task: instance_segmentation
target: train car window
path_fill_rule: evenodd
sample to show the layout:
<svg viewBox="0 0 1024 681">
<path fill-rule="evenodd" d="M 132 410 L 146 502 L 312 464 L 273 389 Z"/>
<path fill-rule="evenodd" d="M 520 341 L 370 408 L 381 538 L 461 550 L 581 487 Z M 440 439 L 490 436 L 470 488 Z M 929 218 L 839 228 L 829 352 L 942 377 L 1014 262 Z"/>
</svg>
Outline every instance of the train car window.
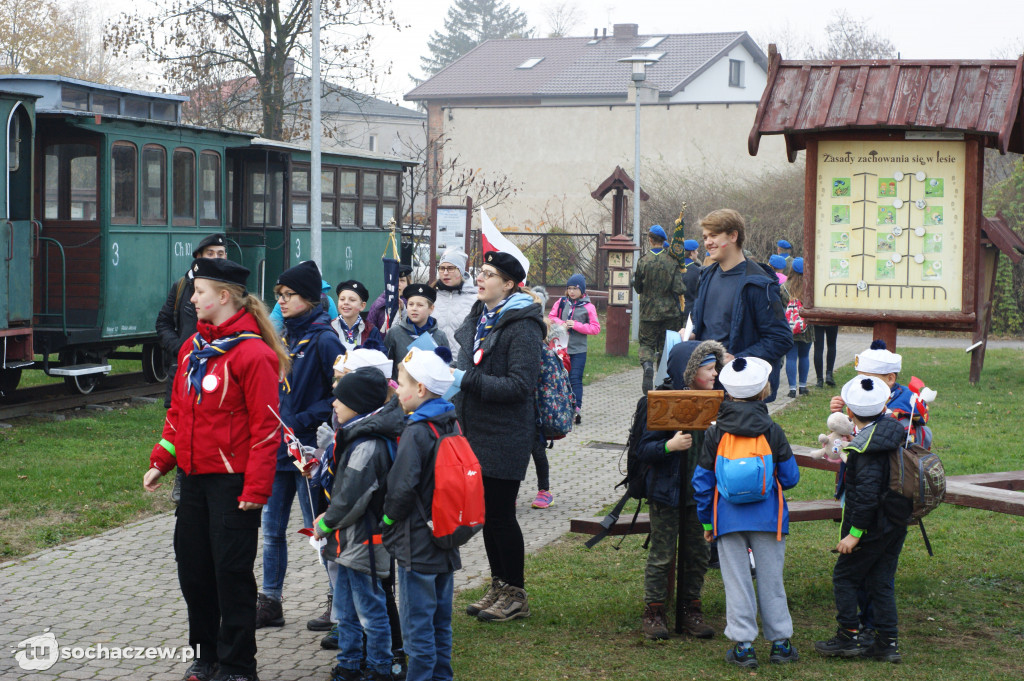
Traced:
<svg viewBox="0 0 1024 681">
<path fill-rule="evenodd" d="M 363 171 L 362 178 L 362 196 L 367 196 L 374 197 L 378 196 L 378 181 L 379 173 L 373 172 Z"/>
<path fill-rule="evenodd" d="M 169 121 L 173 122 L 177 121 L 177 117 L 176 104 L 169 102 L 155 102 L 152 103 L 152 118 L 156 120 Z"/>
<path fill-rule="evenodd" d="M 339 204 L 339 225 L 343 227 L 351 227 L 356 225 L 356 201 L 342 200 Z"/>
<path fill-rule="evenodd" d="M 147 145 L 143 147 L 142 158 L 142 215 L 144 224 L 166 223 L 166 150 L 162 147 L 154 145 Z"/>
<path fill-rule="evenodd" d="M 137 150 L 135 145 L 129 142 L 119 141 L 113 144 L 111 150 L 111 219 L 113 223 L 122 224 L 132 224 L 136 222 L 137 212 Z"/>
<path fill-rule="evenodd" d="M 310 169 L 303 167 L 293 167 L 291 175 L 291 191 L 292 225 L 310 225 Z"/>
<path fill-rule="evenodd" d="M 229 166 L 227 173 L 227 195 L 228 199 L 226 209 L 226 224 L 233 225 L 233 218 L 235 198 L 234 195 L 234 176 L 235 172 L 233 168 Z"/>
<path fill-rule="evenodd" d="M 364 202 L 362 206 L 362 216 L 361 227 L 373 227 L 378 226 L 377 215 L 377 204 L 374 202 Z"/>
<path fill-rule="evenodd" d="M 246 217 L 247 224 L 251 226 L 281 226 L 282 220 L 283 196 L 283 171 L 279 169 L 272 170 L 268 176 L 264 170 L 264 164 L 255 164 L 247 165 L 248 186 L 249 186 Z"/>
<path fill-rule="evenodd" d="M 340 182 L 339 191 L 341 195 L 353 196 L 357 195 L 357 173 L 354 171 L 342 170 L 340 173 Z"/>
<path fill-rule="evenodd" d="M 21 118 L 16 115 L 11 118 L 8 133 L 8 154 L 7 165 L 8 171 L 12 173 L 18 171 L 20 164 L 20 144 L 21 140 L 20 131 L 20 126 Z"/>
<path fill-rule="evenodd" d="M 120 112 L 120 98 L 116 96 L 106 95 L 93 92 L 90 106 L 90 110 L 96 113 L 111 115 L 118 115 Z"/>
<path fill-rule="evenodd" d="M 336 186 L 337 169 L 322 169 L 321 188 L 321 222 L 322 226 L 333 226 L 335 222 Z"/>
<path fill-rule="evenodd" d="M 62 143 L 49 145 L 44 148 L 44 218 L 56 220 L 95 220 L 97 215 L 97 151 L 95 147 L 85 144 Z"/>
<path fill-rule="evenodd" d="M 68 87 L 62 87 L 61 92 L 61 104 L 62 108 L 86 111 L 88 110 L 88 91 Z"/>
<path fill-rule="evenodd" d="M 189 149 L 179 148 L 174 150 L 172 161 L 173 225 L 195 225 L 195 187 L 196 183 L 195 166 L 195 153 Z"/>
<path fill-rule="evenodd" d="M 220 163 L 220 155 L 213 151 L 203 151 L 200 156 L 200 220 L 202 225 L 220 225 L 221 182 Z"/>
<path fill-rule="evenodd" d="M 394 174 L 384 174 L 382 178 L 382 191 L 381 195 L 386 198 L 397 198 L 398 176 Z"/>
<path fill-rule="evenodd" d="M 124 115 L 139 118 L 149 118 L 149 101 L 131 97 L 125 98 L 124 109 Z"/>
</svg>

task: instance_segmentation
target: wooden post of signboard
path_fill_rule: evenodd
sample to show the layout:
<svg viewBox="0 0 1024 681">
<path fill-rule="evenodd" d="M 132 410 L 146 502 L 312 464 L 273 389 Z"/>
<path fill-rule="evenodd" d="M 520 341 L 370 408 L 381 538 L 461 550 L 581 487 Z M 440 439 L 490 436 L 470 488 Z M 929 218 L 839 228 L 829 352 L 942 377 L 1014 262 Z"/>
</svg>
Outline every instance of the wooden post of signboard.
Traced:
<svg viewBox="0 0 1024 681">
<path fill-rule="evenodd" d="M 439 205 L 435 197 L 431 202 L 430 227 L 430 273 L 428 280 L 436 277 L 438 241 L 438 210 L 444 210 L 465 211 L 465 225 L 463 229 L 463 236 L 454 238 L 460 239 L 464 251 L 468 254 L 470 250 L 470 238 L 472 219 L 473 201 L 471 197 L 467 197 L 465 205 Z M 448 248 L 458 244 L 446 241 L 444 245 Z M 467 262 L 467 268 L 471 265 Z"/>
</svg>

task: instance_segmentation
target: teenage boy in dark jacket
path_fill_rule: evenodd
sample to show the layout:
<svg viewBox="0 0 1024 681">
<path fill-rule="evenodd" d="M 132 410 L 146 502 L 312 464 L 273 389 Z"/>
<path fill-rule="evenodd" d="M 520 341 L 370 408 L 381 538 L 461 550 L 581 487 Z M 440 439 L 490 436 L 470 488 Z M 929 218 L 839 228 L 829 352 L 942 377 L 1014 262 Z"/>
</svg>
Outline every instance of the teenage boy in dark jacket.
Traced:
<svg viewBox="0 0 1024 681">
<path fill-rule="evenodd" d="M 900 662 L 894 580 L 899 558 L 907 533 L 906 525 L 889 519 L 909 517 L 913 504 L 904 497 L 887 493 L 890 472 L 889 463 L 891 453 L 905 442 L 906 432 L 898 420 L 886 417 L 886 404 L 890 396 L 889 387 L 880 378 L 858 375 L 842 388 L 841 396 L 858 431 L 852 442 L 844 448 L 848 455 L 844 477 L 845 501 L 838 558 L 833 574 L 833 588 L 837 611 L 838 629 L 832 640 L 815 642 L 815 649 L 823 655 L 847 657 L 864 656 L 896 663 Z M 872 606 L 876 634 L 870 646 L 862 639 L 858 614 L 858 589 L 863 586 L 867 590 Z"/>
<path fill-rule="evenodd" d="M 384 375 L 374 368 L 364 367 L 341 377 L 335 387 L 333 407 L 339 423 L 331 459 L 334 476 L 328 509 L 313 523 L 316 536 L 328 538 L 323 556 L 336 564 L 333 574 L 333 618 L 338 622 L 338 645 L 337 664 L 332 671 L 331 681 L 390 681 L 393 656 L 385 593 L 379 581 L 390 574 L 390 558 L 380 542 L 379 527 L 382 518 L 387 476 L 396 441 L 404 425 L 403 414 L 396 403 L 386 405 L 388 385 Z M 366 675 L 361 675 L 364 632 L 366 637 L 365 651 Z"/>
<path fill-rule="evenodd" d="M 384 544 L 397 561 L 400 599 L 399 609 L 405 648 L 408 658 L 407 681 L 450 681 L 453 677 L 451 662 L 452 639 L 451 624 L 454 571 L 462 568 L 458 549 L 443 550 L 433 542 L 432 531 L 421 509 L 428 513 L 432 506 L 434 487 L 434 450 L 437 436 L 455 432 L 458 426 L 453 405 L 440 397 L 451 387 L 450 352 L 445 348 L 447 359 L 434 352 L 414 349 L 400 363 L 397 395 L 401 408 L 410 415 L 401 437 L 394 464 L 388 476 L 388 488 L 384 509 Z"/>
<path fill-rule="evenodd" d="M 668 583 L 676 552 L 677 539 L 683 534 L 682 552 L 685 563 L 677 597 L 683 601 L 682 631 L 700 638 L 711 638 L 715 631 L 704 622 L 700 597 L 711 550 L 703 535 L 703 528 L 696 515 L 696 501 L 693 494 L 692 478 L 704 439 L 704 431 L 676 432 L 647 430 L 637 446 L 637 458 L 650 466 L 647 473 L 646 485 L 651 527 L 649 555 L 645 572 L 644 589 L 645 608 L 642 618 L 643 633 L 649 640 L 668 639 L 669 633 L 665 605 L 668 599 Z M 672 348 L 668 360 L 668 370 L 674 389 L 713 390 L 718 373 L 724 365 L 724 347 L 716 341 L 685 341 Z"/>
</svg>

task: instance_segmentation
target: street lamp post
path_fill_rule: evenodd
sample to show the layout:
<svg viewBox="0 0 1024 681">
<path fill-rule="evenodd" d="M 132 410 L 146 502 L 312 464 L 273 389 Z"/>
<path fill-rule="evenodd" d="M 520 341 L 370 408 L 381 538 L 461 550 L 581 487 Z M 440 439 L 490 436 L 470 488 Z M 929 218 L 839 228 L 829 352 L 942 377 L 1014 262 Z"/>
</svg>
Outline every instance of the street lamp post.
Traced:
<svg viewBox="0 0 1024 681">
<path fill-rule="evenodd" d="M 641 84 L 646 80 L 646 65 L 656 63 L 659 58 L 648 55 L 633 55 L 617 61 L 621 63 L 628 63 L 632 65 L 632 79 L 635 92 L 635 130 L 633 192 L 634 201 L 633 232 L 636 255 L 633 259 L 633 271 L 634 277 L 637 262 L 642 251 L 640 224 L 640 198 L 641 194 L 640 171 L 640 93 Z M 632 297 L 631 330 L 631 340 L 637 341 L 639 329 L 639 297 L 634 293 Z"/>
</svg>

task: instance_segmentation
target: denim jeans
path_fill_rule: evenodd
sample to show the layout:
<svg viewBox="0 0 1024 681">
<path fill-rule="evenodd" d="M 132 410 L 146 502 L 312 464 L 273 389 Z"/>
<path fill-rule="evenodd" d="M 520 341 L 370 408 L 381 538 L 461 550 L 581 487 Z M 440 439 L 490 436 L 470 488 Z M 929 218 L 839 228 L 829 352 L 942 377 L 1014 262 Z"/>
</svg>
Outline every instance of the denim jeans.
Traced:
<svg viewBox="0 0 1024 681">
<path fill-rule="evenodd" d="M 399 608 L 408 665 L 407 681 L 449 681 L 454 678 L 451 665 L 452 637 L 451 623 L 453 591 L 453 573 L 429 574 L 417 572 L 398 566 Z"/>
<path fill-rule="evenodd" d="M 339 651 L 337 655 L 337 664 L 347 670 L 358 671 L 363 657 L 363 633 L 366 635 L 366 661 L 369 669 L 381 675 L 390 675 L 392 662 L 391 636 L 384 590 L 377 578 L 339 565 L 335 574 L 332 619 L 337 622 Z"/>
<path fill-rule="evenodd" d="M 313 520 L 312 508 L 310 502 L 310 488 L 315 500 L 318 493 L 318 487 L 307 488 L 306 479 L 297 471 L 284 471 L 278 470 L 275 474 L 271 495 L 263 510 L 262 520 L 263 528 L 263 580 L 262 593 L 271 598 L 281 600 L 284 579 L 287 568 L 287 527 L 294 497 L 298 496 L 303 519 L 304 527 L 311 527 Z"/>
<path fill-rule="evenodd" d="M 577 409 L 581 409 L 582 405 L 583 389 L 583 378 L 587 355 L 586 351 L 569 355 L 570 361 L 569 381 L 575 400 L 575 405 Z"/>
<path fill-rule="evenodd" d="M 792 348 L 788 352 L 786 358 L 785 367 L 788 383 L 791 390 L 795 390 L 799 387 L 806 387 L 809 370 L 809 358 L 811 346 L 809 342 L 794 341 Z"/>
</svg>

